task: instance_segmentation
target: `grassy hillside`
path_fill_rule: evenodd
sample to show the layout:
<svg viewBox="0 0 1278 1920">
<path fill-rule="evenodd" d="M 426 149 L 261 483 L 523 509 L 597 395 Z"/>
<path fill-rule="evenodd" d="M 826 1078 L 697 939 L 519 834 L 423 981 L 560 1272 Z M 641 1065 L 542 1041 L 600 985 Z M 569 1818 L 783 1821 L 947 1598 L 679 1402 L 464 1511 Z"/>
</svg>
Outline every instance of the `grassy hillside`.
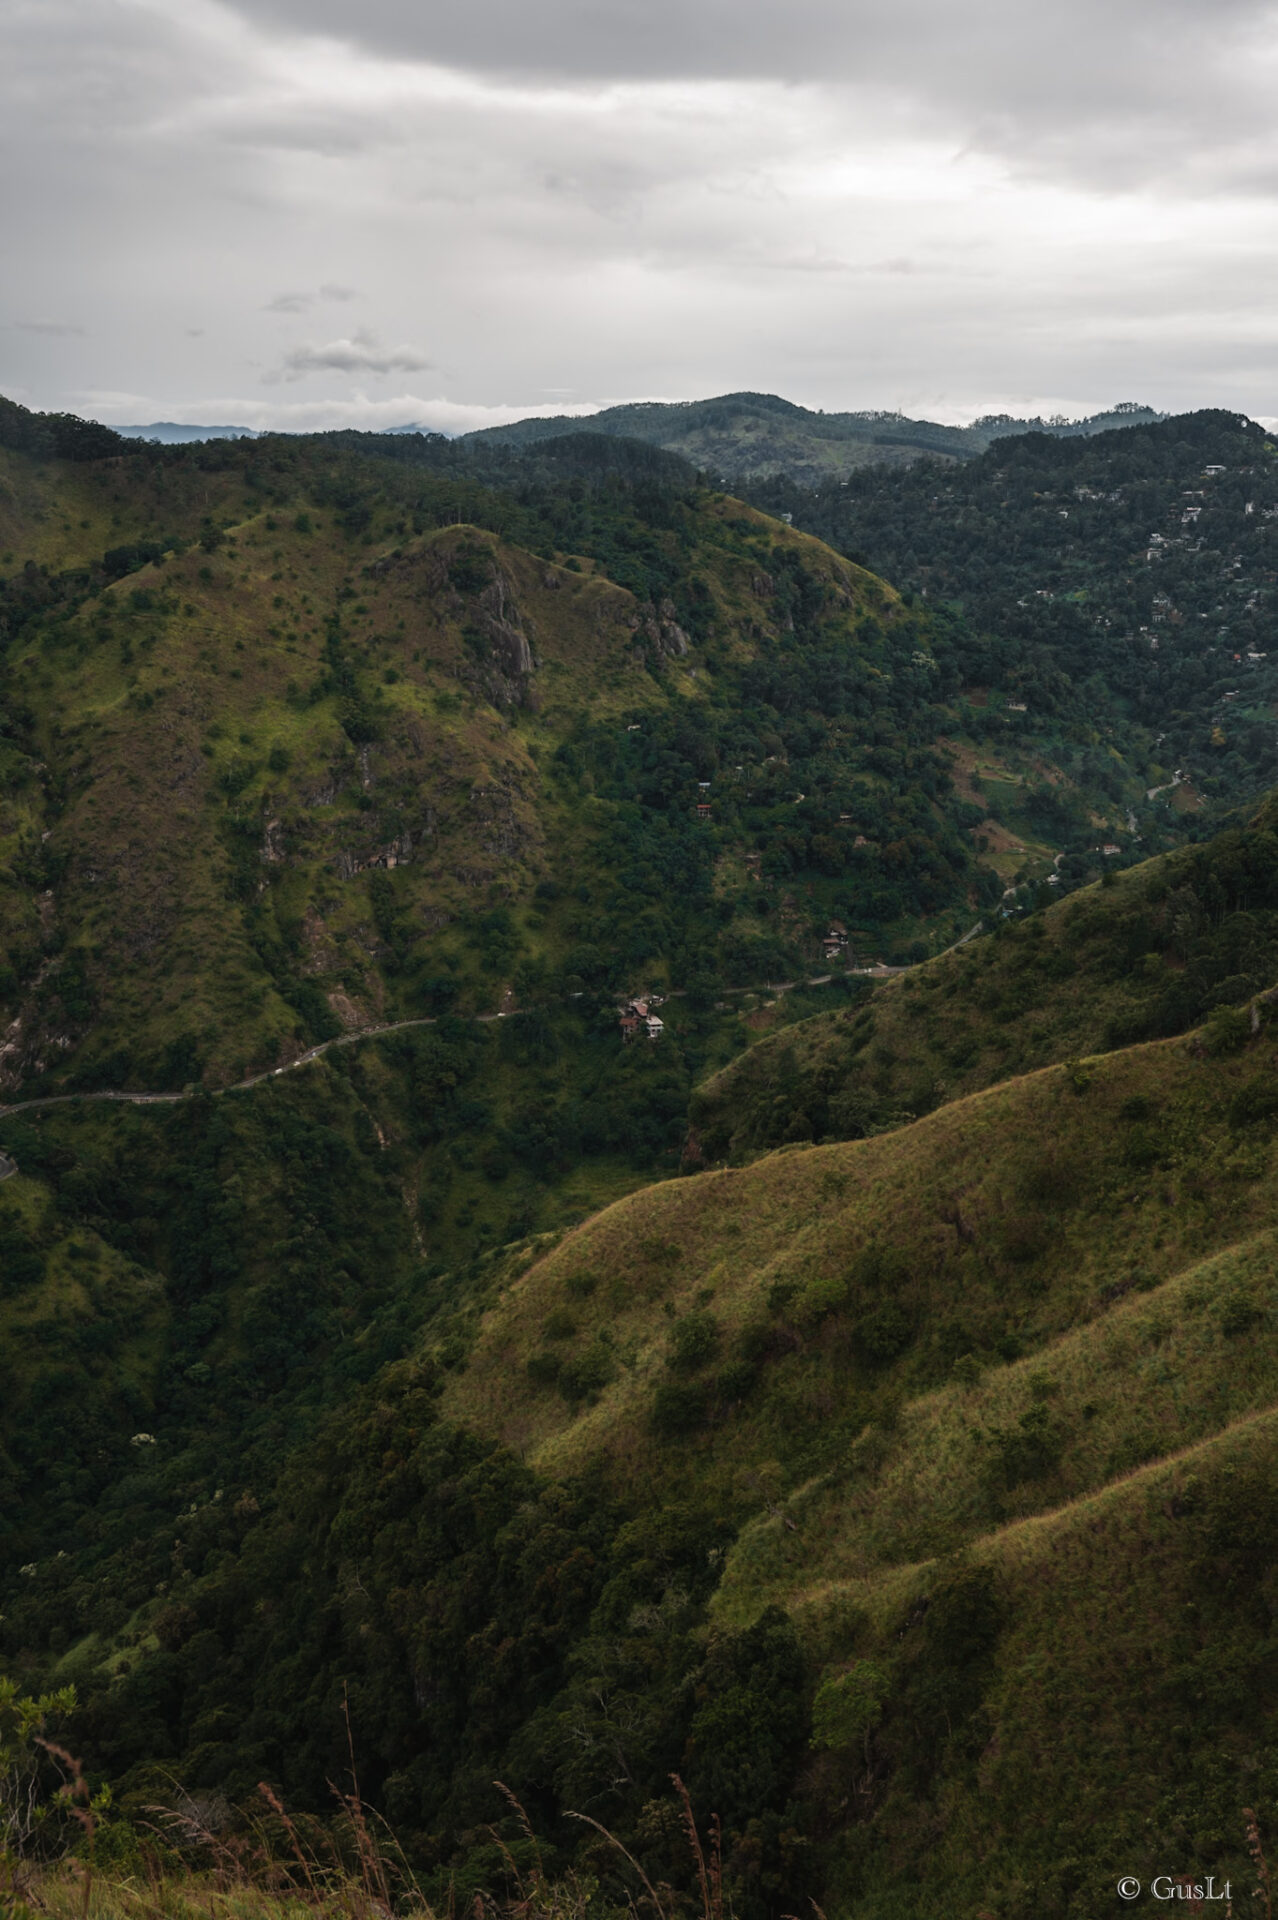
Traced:
<svg viewBox="0 0 1278 1920">
<path fill-rule="evenodd" d="M 1128 1859 L 1137 1873 L 1187 1844 L 1238 1870 L 1252 1770 L 1270 1779 L 1265 1726 L 1274 1702 L 1263 1555 L 1252 1552 L 1249 1508 L 1265 1503 L 1278 1440 L 1267 1332 L 1274 1320 L 1275 1198 L 1268 1035 L 1243 1045 L 1246 1025 L 1052 1068 L 959 1102 L 899 1133 L 850 1145 L 782 1153 L 737 1173 L 710 1174 L 621 1203 L 534 1265 L 485 1321 L 469 1367 L 448 1386 L 444 1409 L 494 1434 L 555 1476 L 604 1472 L 640 1509 L 679 1493 L 720 1512 L 747 1511 L 710 1605 L 718 1630 L 740 1632 L 786 1609 L 816 1670 L 814 1757 L 805 1784 L 832 1830 L 828 1889 L 842 1912 L 906 1915 L 959 1891 L 1012 1914 L 1033 1884 L 1037 1912 L 1087 1913 Z"/>
<path fill-rule="evenodd" d="M 1134 1290 L 1156 1284 L 1272 1222 L 1268 1130 L 1269 1093 L 1262 1039 L 1226 1058 L 1210 1028 L 1203 1039 L 1152 1043 L 1014 1079 L 950 1105 L 908 1128 L 861 1142 L 774 1154 L 742 1170 L 714 1172 L 631 1196 L 573 1233 L 512 1288 L 507 1306 L 490 1317 L 467 1369 L 451 1384 L 445 1405 L 545 1465 L 610 1459 L 633 1491 L 650 1483 L 668 1434 L 682 1435 L 717 1476 L 775 1457 L 793 1477 L 846 1448 L 888 1401 L 932 1387 L 965 1355 L 992 1365 L 1034 1350 Z M 601 1344 L 614 1353 L 612 1376 L 588 1410 L 554 1378 L 542 1355 L 579 1370 Z"/>
<path fill-rule="evenodd" d="M 640 403 L 609 408 L 588 417 L 589 430 L 653 443 L 722 479 L 740 482 L 782 477 L 800 486 L 817 487 L 865 467 L 902 467 L 924 456 L 952 461 L 970 458 L 999 439 L 1034 430 L 1067 437 L 1158 419 L 1148 408 L 1129 406 L 1076 423 L 1017 420 L 1009 416 L 988 416 L 965 428 L 909 419 L 891 411 L 818 413 L 772 395 L 744 393 L 687 403 Z M 581 419 L 553 415 L 465 435 L 466 444 L 525 446 L 582 431 Z"/>
<path fill-rule="evenodd" d="M 965 1093 L 1037 1066 L 1151 1036 L 1183 1031 L 1218 1008 L 1227 1009 L 1266 989 L 1278 974 L 1278 849 L 1272 799 L 1242 828 L 1132 868 L 1020 920 L 995 922 L 995 931 L 909 975 L 877 985 L 869 1004 L 820 1015 L 759 1041 L 749 1052 L 697 1086 L 690 1114 L 699 1153 L 712 1160 L 798 1140 L 856 1137 L 895 1125 Z"/>
</svg>

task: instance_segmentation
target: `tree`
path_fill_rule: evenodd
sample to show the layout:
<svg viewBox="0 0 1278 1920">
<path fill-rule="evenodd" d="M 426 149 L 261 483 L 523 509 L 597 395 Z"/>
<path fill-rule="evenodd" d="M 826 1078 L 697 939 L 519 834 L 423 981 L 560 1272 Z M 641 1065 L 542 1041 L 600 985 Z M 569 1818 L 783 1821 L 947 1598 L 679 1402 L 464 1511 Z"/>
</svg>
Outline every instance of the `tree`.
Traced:
<svg viewBox="0 0 1278 1920">
<path fill-rule="evenodd" d="M 36 1697 L 19 1694 L 16 1682 L 0 1674 L 0 1857 L 8 1866 L 40 1849 L 41 1842 L 61 1809 L 61 1782 L 53 1788 L 44 1734 L 51 1717 L 70 1715 L 76 1704 L 75 1688 L 68 1687 Z"/>
</svg>

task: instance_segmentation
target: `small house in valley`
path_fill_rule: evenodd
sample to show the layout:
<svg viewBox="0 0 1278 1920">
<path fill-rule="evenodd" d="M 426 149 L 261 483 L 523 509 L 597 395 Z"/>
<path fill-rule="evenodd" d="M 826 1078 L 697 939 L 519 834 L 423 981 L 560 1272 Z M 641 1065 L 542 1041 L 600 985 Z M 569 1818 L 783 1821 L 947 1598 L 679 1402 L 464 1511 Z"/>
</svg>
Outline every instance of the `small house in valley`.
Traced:
<svg viewBox="0 0 1278 1920">
<path fill-rule="evenodd" d="M 664 1030 L 664 1023 L 654 1009 L 663 1003 L 663 995 L 641 995 L 630 998 L 618 1011 L 618 1018 L 623 1040 L 630 1041 L 642 1033 L 651 1041 L 659 1039 Z"/>
</svg>

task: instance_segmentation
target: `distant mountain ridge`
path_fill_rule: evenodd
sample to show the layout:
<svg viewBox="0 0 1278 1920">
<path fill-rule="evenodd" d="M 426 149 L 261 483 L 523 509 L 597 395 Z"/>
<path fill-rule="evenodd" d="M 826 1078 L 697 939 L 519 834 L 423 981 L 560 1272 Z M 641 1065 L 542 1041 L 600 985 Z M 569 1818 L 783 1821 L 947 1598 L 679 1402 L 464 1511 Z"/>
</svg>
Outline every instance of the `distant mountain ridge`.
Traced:
<svg viewBox="0 0 1278 1920">
<path fill-rule="evenodd" d="M 254 439 L 261 437 L 259 431 L 242 425 L 228 424 L 192 424 L 160 421 L 147 424 L 125 424 L 114 427 L 114 431 L 124 438 L 158 442 L 165 445 L 186 444 L 216 439 Z"/>
<path fill-rule="evenodd" d="M 855 469 L 873 464 L 903 465 L 927 455 L 961 461 L 977 456 L 996 440 L 1035 431 L 1062 438 L 1090 435 L 1121 427 L 1154 424 L 1167 416 L 1131 401 L 1074 422 L 1061 417 L 1020 419 L 1004 414 L 984 416 L 966 428 L 916 419 L 886 410 L 829 413 L 813 411 L 775 395 L 746 392 L 692 402 L 625 404 L 589 416 L 589 431 L 644 440 L 685 457 L 697 467 L 726 480 L 747 481 L 784 476 L 808 487 L 844 477 Z M 464 435 L 463 441 L 521 445 L 582 431 L 581 418 L 561 415 L 529 419 Z"/>
<path fill-rule="evenodd" d="M 816 412 L 776 395 L 746 392 L 687 402 L 640 402 L 618 405 L 588 416 L 562 415 L 538 416 L 457 436 L 462 443 L 520 447 L 585 431 L 641 441 L 681 455 L 698 468 L 729 481 L 753 481 L 783 477 L 811 487 L 869 465 L 906 465 L 925 455 L 956 460 L 974 458 L 996 440 L 1034 431 L 1060 438 L 1088 436 L 1115 428 L 1157 423 L 1168 416 L 1131 401 L 1079 420 L 990 414 L 965 427 L 915 419 L 890 410 Z M 194 424 L 159 421 L 116 426 L 114 431 L 124 437 L 171 445 L 219 439 L 257 439 L 265 431 L 234 424 Z M 407 424 L 382 430 L 388 436 L 432 431 Z"/>
</svg>

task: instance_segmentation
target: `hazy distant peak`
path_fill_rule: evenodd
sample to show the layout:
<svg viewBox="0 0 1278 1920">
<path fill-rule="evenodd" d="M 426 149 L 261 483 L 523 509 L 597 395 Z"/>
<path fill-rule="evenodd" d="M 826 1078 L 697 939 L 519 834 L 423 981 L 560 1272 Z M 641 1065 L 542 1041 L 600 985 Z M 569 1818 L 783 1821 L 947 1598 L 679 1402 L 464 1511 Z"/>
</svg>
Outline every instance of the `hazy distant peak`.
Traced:
<svg viewBox="0 0 1278 1920">
<path fill-rule="evenodd" d="M 216 439 L 259 438 L 258 431 L 246 426 L 230 424 L 191 424 L 162 421 L 148 424 L 131 424 L 115 426 L 114 431 L 126 438 L 153 441 L 165 444 L 183 444 Z"/>
</svg>

